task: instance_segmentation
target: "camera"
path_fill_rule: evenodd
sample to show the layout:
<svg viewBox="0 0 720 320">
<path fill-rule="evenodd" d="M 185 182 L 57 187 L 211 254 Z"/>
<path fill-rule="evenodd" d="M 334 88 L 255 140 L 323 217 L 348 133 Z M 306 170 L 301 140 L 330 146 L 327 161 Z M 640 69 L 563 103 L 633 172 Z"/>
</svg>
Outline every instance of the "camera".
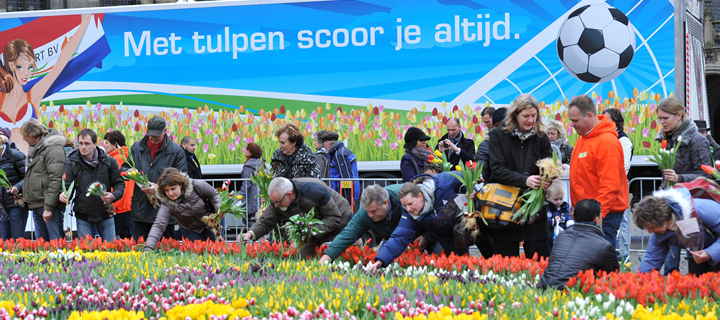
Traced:
<svg viewBox="0 0 720 320">
<path fill-rule="evenodd" d="M 443 147 L 445 148 L 449 148 L 450 147 L 448 142 L 443 142 Z"/>
</svg>

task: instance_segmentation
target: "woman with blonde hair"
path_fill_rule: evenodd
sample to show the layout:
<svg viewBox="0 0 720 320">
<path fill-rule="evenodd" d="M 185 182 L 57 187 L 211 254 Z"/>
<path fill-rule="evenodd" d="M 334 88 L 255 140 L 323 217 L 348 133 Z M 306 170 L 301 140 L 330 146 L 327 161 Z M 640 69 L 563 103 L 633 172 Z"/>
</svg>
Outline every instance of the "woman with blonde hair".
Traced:
<svg viewBox="0 0 720 320">
<path fill-rule="evenodd" d="M 565 143 L 566 137 L 565 128 L 562 122 L 555 120 L 549 120 L 545 131 L 551 143 L 551 147 L 553 151 L 558 153 L 558 159 L 560 159 L 562 164 L 568 164 L 570 161 L 573 149 L 573 147 Z"/>
<path fill-rule="evenodd" d="M 505 119 L 505 125 L 499 130 L 492 130 L 490 134 L 489 159 L 489 183 L 498 183 L 523 189 L 529 188 L 536 189 L 549 187 L 551 181 L 542 182 L 536 162 L 540 159 L 551 157 L 552 153 L 551 145 L 548 136 L 541 130 L 542 126 L 539 106 L 536 99 L 532 95 L 524 94 L 515 99 L 511 104 Z M 519 256 L 519 242 L 524 241 L 524 250 L 527 257 L 531 257 L 536 253 L 542 257 L 549 257 L 549 246 L 547 218 L 538 216 L 524 225 L 512 224 L 502 229 L 489 229 L 489 234 L 493 239 L 493 249 L 495 254 L 500 254 L 504 256 Z"/>
<path fill-rule="evenodd" d="M 689 182 L 699 177 L 710 177 L 701 170 L 701 164 L 713 166 L 710 156 L 710 150 L 709 141 L 699 132 L 697 127 L 687 114 L 683 103 L 676 98 L 670 97 L 660 102 L 656 110 L 656 114 L 662 127 L 656 136 L 655 140 L 661 143 L 666 140 L 668 150 L 677 147 L 676 159 L 673 169 L 663 169 L 663 181 L 660 186 L 663 190 L 669 183 Z M 672 245 L 666 259 L 664 273 L 666 275 L 679 268 L 680 256 L 680 250 L 678 246 Z"/>
</svg>

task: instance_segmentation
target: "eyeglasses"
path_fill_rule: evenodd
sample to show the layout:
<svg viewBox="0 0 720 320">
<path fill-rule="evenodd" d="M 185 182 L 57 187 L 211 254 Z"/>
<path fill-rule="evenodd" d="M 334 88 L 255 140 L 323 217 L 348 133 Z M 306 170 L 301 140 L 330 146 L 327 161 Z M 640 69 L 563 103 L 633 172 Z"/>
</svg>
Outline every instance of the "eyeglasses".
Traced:
<svg viewBox="0 0 720 320">
<path fill-rule="evenodd" d="M 282 200 L 276 201 L 278 202 L 273 201 L 273 202 L 276 206 L 280 206 L 280 205 L 288 194 L 287 192 L 281 199 Z"/>
</svg>

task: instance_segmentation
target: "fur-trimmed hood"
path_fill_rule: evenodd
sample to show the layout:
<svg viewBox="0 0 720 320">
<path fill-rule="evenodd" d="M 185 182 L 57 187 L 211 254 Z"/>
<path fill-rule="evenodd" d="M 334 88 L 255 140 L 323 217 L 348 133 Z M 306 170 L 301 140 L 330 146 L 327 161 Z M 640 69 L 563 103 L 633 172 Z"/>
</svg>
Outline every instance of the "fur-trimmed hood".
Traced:
<svg viewBox="0 0 720 320">
<path fill-rule="evenodd" d="M 432 211 L 435 198 L 435 179 L 431 176 L 420 176 L 414 180 L 421 180 L 416 183 L 420 188 L 423 195 L 424 201 L 423 209 L 421 211 L 417 216 L 410 214 L 414 219 L 418 219 L 424 215 Z"/>
<path fill-rule="evenodd" d="M 680 136 L 682 138 L 682 145 L 688 145 L 692 139 L 695 134 L 698 133 L 698 129 L 694 122 L 688 118 L 685 121 L 675 132 L 672 137 L 672 141 L 677 142 Z M 661 129 L 656 136 L 656 141 L 666 140 L 666 135 Z"/>
<path fill-rule="evenodd" d="M 671 208 L 679 215 L 682 220 L 690 219 L 693 211 L 693 204 L 691 195 L 687 189 L 682 188 L 678 189 L 660 190 L 653 192 L 653 196 L 663 198 L 668 200 Z"/>
<path fill-rule="evenodd" d="M 156 194 L 157 198 L 161 203 L 169 206 L 174 209 L 178 207 L 180 201 L 183 201 L 189 197 L 193 192 L 194 188 L 193 179 L 188 176 L 187 174 L 183 173 L 186 178 L 188 182 L 185 186 L 185 189 L 182 195 L 178 199 L 174 200 L 169 199 L 165 193 L 166 192 L 161 192 L 156 188 Z"/>
</svg>

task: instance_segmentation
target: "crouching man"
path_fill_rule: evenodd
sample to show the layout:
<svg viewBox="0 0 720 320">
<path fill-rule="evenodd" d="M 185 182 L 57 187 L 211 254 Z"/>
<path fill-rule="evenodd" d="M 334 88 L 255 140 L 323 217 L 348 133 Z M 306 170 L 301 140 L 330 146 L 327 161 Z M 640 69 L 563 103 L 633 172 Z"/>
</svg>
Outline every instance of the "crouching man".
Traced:
<svg viewBox="0 0 720 320">
<path fill-rule="evenodd" d="M 548 287 L 563 289 L 570 278 L 576 276 L 578 272 L 588 270 L 612 272 L 618 270 L 619 266 L 614 247 L 605 239 L 602 229 L 602 220 L 600 203 L 592 198 L 579 201 L 571 214 L 575 222 L 573 226 L 560 233 L 555 240 L 547 266 L 541 278 L 540 282 L 543 289 Z"/>
<path fill-rule="evenodd" d="M 243 240 L 257 240 L 276 228 L 281 219 L 291 217 L 301 213 L 305 214 L 314 208 L 314 218 L 324 222 L 314 226 L 321 232 L 309 240 L 306 245 L 298 250 L 302 259 L 315 256 L 315 249 L 324 243 L 333 240 L 348 223 L 352 217 L 352 210 L 347 200 L 320 180 L 312 178 L 304 178 L 288 179 L 279 177 L 272 180 L 268 188 L 269 197 L 272 203 L 248 232 L 243 234 Z"/>
</svg>

